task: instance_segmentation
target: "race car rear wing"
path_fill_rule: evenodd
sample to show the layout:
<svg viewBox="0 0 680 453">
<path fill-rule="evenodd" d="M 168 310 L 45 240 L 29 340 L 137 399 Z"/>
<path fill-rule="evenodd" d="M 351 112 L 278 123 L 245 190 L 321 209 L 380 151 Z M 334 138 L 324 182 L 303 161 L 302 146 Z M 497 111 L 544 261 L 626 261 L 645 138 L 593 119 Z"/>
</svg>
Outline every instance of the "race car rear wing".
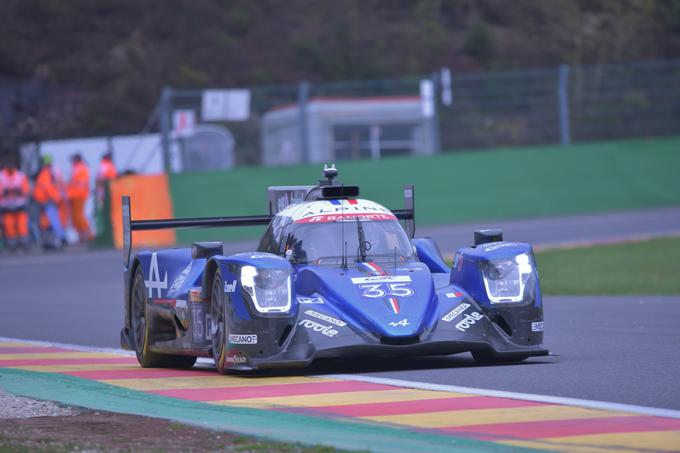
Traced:
<svg viewBox="0 0 680 453">
<path fill-rule="evenodd" d="M 216 217 L 173 219 L 141 220 L 132 220 L 131 215 L 131 196 L 122 196 L 123 240 L 124 266 L 128 268 L 132 247 L 132 232 L 137 231 L 184 228 L 226 227 L 268 225 L 274 215 L 263 215 Z M 405 229 L 409 237 L 413 238 L 415 233 L 415 218 L 414 185 L 405 185 L 404 190 L 404 209 L 391 211 L 398 219 L 405 221 Z"/>
</svg>

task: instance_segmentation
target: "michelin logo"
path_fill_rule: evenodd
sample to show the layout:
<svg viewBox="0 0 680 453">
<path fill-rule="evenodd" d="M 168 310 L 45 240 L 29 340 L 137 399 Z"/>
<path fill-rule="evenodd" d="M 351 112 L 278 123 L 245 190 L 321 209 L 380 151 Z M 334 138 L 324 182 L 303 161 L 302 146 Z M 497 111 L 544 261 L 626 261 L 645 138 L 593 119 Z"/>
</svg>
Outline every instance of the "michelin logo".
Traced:
<svg viewBox="0 0 680 453">
<path fill-rule="evenodd" d="M 443 317 L 442 320 L 446 322 L 450 322 L 455 318 L 462 313 L 472 305 L 466 303 L 462 303 L 455 308 Z"/>
<path fill-rule="evenodd" d="M 317 312 L 313 310 L 306 310 L 305 314 L 327 322 L 336 326 L 343 327 L 348 324 L 345 322 L 329 316 L 322 313 Z"/>
</svg>

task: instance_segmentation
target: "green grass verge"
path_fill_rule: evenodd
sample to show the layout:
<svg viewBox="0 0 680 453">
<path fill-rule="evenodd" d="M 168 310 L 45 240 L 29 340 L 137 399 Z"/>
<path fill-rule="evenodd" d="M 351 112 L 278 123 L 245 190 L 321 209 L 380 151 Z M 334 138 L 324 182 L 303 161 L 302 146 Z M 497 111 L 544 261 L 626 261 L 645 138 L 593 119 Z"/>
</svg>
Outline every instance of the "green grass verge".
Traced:
<svg viewBox="0 0 680 453">
<path fill-rule="evenodd" d="M 596 246 L 592 247 L 545 251 L 536 253 L 536 259 L 540 276 L 542 290 L 544 294 L 620 295 L 629 294 L 662 295 L 680 295 L 680 277 L 678 265 L 680 265 L 680 238 L 663 238 L 638 242 Z"/>
<path fill-rule="evenodd" d="M 393 209 L 403 207 L 403 184 L 412 183 L 416 185 L 416 217 L 419 225 L 428 225 L 470 221 L 550 216 L 644 208 L 680 204 L 680 178 L 676 177 L 680 164 L 680 137 L 609 142 L 503 149 L 491 151 L 452 152 L 433 156 L 387 158 L 377 161 L 338 161 L 341 180 L 348 184 L 360 184 L 363 198 L 373 199 Z M 321 164 L 310 165 L 274 168 L 260 167 L 245 167 L 227 171 L 178 174 L 170 177 L 171 193 L 176 217 L 259 214 L 266 213 L 266 186 L 310 184 L 321 177 Z M 229 240 L 258 237 L 263 228 L 236 228 L 229 230 L 180 230 L 178 236 L 179 243 L 187 243 L 196 240 Z"/>
</svg>

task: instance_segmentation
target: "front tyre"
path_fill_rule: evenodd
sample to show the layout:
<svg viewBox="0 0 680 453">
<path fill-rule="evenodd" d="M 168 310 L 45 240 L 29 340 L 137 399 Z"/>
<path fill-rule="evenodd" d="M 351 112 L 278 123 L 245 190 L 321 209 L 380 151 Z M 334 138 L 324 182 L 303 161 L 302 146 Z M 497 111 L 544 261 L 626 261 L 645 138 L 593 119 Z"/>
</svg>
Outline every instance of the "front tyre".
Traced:
<svg viewBox="0 0 680 453">
<path fill-rule="evenodd" d="M 196 363 L 196 357 L 188 356 L 181 356 L 165 354 L 158 354 L 149 350 L 149 337 L 150 337 L 147 306 L 148 301 L 143 274 L 140 268 L 136 269 L 131 294 L 131 320 L 136 356 L 139 363 L 143 368 L 190 368 Z"/>
<path fill-rule="evenodd" d="M 224 289 L 224 281 L 219 268 L 214 275 L 211 291 L 211 298 L 210 307 L 211 311 L 212 347 L 212 351 L 217 371 L 222 374 L 227 374 L 229 371 L 226 360 L 226 353 L 227 347 L 226 343 L 227 333 L 226 300 Z"/>
</svg>

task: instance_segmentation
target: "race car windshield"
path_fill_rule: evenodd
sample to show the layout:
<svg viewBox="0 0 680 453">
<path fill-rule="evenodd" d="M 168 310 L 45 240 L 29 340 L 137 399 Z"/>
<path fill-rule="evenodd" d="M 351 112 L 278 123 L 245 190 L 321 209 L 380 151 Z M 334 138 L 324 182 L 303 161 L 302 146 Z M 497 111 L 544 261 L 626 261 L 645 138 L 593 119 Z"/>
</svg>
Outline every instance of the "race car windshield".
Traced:
<svg viewBox="0 0 680 453">
<path fill-rule="evenodd" d="M 412 259 L 413 252 L 409 241 L 402 227 L 396 220 L 364 221 L 360 223 L 361 228 L 357 229 L 357 220 L 350 221 L 310 224 L 296 224 L 288 243 L 293 252 L 293 260 L 297 263 L 330 264 L 341 265 L 345 247 L 342 240 L 346 243 L 346 254 L 348 262 L 359 261 L 367 261 L 386 262 L 394 260 L 405 261 Z M 364 248 L 360 247 L 360 235 L 364 238 Z"/>
</svg>

